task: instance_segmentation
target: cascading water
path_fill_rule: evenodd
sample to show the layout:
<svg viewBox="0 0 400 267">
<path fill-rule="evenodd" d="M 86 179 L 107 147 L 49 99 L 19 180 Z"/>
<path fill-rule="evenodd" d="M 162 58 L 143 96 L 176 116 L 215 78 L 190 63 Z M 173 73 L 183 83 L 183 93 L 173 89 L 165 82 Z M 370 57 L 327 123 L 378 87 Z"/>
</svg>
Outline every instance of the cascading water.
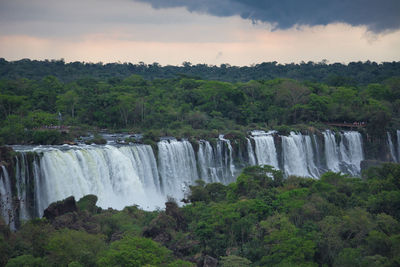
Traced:
<svg viewBox="0 0 400 267">
<path fill-rule="evenodd" d="M 393 161 L 394 162 L 398 162 L 398 160 L 396 156 L 395 150 L 392 140 L 391 136 L 389 132 L 387 132 L 387 140 L 390 153 L 391 157 L 391 158 Z"/>
<path fill-rule="evenodd" d="M 317 147 L 314 147 L 310 136 L 306 135 L 307 136 L 303 136 L 303 147 L 306 154 L 306 158 L 307 166 L 309 172 L 311 176 L 312 177 L 316 178 L 320 176 L 320 172 L 318 168 L 316 157 L 314 151 L 317 151 Z"/>
<path fill-rule="evenodd" d="M 190 142 L 171 139 L 158 142 L 157 162 L 151 146 L 145 145 L 114 146 L 110 145 L 102 146 L 90 145 L 74 146 L 38 147 L 22 149 L 14 147 L 19 152 L 15 159 L 15 180 L 10 178 L 4 167 L 1 168 L 0 186 L 2 214 L 10 224 L 17 220 L 23 220 L 42 215 L 44 209 L 51 203 L 73 195 L 77 199 L 88 194 L 98 195 L 98 205 L 103 208 L 111 207 L 118 209 L 135 204 L 147 209 L 161 208 L 168 195 L 178 200 L 182 199 L 188 186 L 200 178 L 208 182 L 220 182 L 226 184 L 234 181 L 241 168 L 239 152 L 234 153 L 231 142 L 222 135 L 212 143 L 204 140 L 199 141 L 197 158 Z M 316 135 L 304 135 L 291 132 L 289 136 L 281 136 L 281 147 L 278 155 L 273 132 L 254 131 L 247 140 L 247 150 L 246 165 L 271 165 L 278 170 L 280 166 L 286 175 L 317 177 L 328 170 L 356 175 L 360 175 L 360 162 L 364 159 L 361 134 L 353 131 L 338 133 L 338 143 L 333 132 L 328 130 L 323 132 L 323 147 Z M 398 151 L 391 144 L 393 155 Z M 15 185 L 11 185 L 11 180 L 15 181 Z M 15 191 L 13 197 L 11 190 Z"/>
<path fill-rule="evenodd" d="M 192 145 L 187 141 L 178 141 L 174 139 L 169 140 L 163 140 L 158 143 L 158 155 L 159 171 L 162 182 L 162 186 L 166 195 L 173 197 L 179 201 L 182 199 L 186 190 L 188 185 L 193 183 L 199 178 L 197 170 L 195 154 Z"/>
<path fill-rule="evenodd" d="M 145 145 L 138 146 L 128 146 L 120 147 L 119 150 L 130 159 L 134 169 L 135 169 L 141 182 L 143 183 L 146 189 L 150 189 L 156 192 L 161 192 L 160 180 L 157 167 L 157 163 L 151 146 Z"/>
<path fill-rule="evenodd" d="M 1 166 L 0 179 L 0 209 L 1 215 L 4 219 L 6 224 L 10 226 L 10 229 L 14 230 L 15 228 L 15 209 L 13 203 L 13 198 L 11 188 L 11 183 L 9 175 L 5 166 Z"/>
<path fill-rule="evenodd" d="M 209 183 L 214 182 L 221 182 L 221 171 L 218 169 L 216 157 L 215 157 L 213 148 L 212 147 L 209 142 L 204 140 L 200 140 L 199 143 L 198 160 L 198 164 L 200 171 L 201 178 L 205 181 Z"/>
<path fill-rule="evenodd" d="M 364 157 L 362 145 L 362 138 L 360 133 L 353 131 L 348 131 L 340 134 L 340 141 L 339 145 L 337 144 L 334 133 L 328 130 L 323 133 L 325 142 L 325 153 L 327 168 L 332 171 L 348 173 L 352 175 L 359 175 L 361 170 L 360 164 Z"/>
<path fill-rule="evenodd" d="M 279 165 L 278 162 L 276 149 L 273 135 L 271 135 L 272 131 L 271 133 L 266 133 L 262 131 L 253 131 L 252 133 L 254 141 L 255 141 L 255 153 L 257 160 L 257 164 L 260 165 L 270 165 L 276 168 L 277 169 L 279 169 Z"/>
<path fill-rule="evenodd" d="M 16 182 L 17 192 L 19 203 L 19 220 L 27 220 L 31 217 L 30 212 L 28 206 L 28 188 L 30 188 L 30 184 L 31 180 L 29 169 L 27 165 L 26 153 L 21 153 L 20 156 L 15 156 L 16 164 Z"/>
<path fill-rule="evenodd" d="M 247 150 L 249 162 L 249 165 L 252 166 L 256 165 L 256 161 L 254 152 L 251 142 L 249 138 L 246 138 L 247 142 Z"/>
<path fill-rule="evenodd" d="M 396 131 L 397 135 L 397 146 L 398 158 L 400 161 L 400 130 L 398 130 Z"/>
<path fill-rule="evenodd" d="M 50 148 L 39 148 L 38 151 L 42 152 L 39 164 L 34 163 L 36 213 L 41 216 L 45 208 L 51 203 L 72 195 L 77 199 L 88 194 L 94 194 L 98 196 L 98 205 L 103 208 L 113 207 L 111 208 L 121 209 L 126 206 L 136 204 L 145 209 L 152 209 L 162 206 L 165 199 L 158 193 L 159 185 L 157 171 L 151 170 L 156 166 L 154 156 L 149 156 L 149 146 L 130 146 L 122 147 L 106 146 L 102 147 L 94 146 L 84 146 L 86 147 Z"/>
<path fill-rule="evenodd" d="M 209 182 L 217 182 L 226 184 L 233 181 L 236 176 L 237 172 L 236 167 L 233 161 L 233 149 L 231 145 L 229 140 L 220 137 L 216 142 L 216 146 L 214 148 L 208 141 L 202 140 L 199 141 L 199 149 L 197 154 L 199 171 L 200 171 L 200 176 L 204 181 Z"/>
<path fill-rule="evenodd" d="M 295 175 L 307 177 L 318 177 L 319 173 L 318 169 L 315 164 L 314 155 L 313 149 L 310 136 L 304 136 L 301 134 L 296 134 L 292 131 L 289 136 L 282 136 L 283 159 L 284 165 L 284 170 L 287 175 Z"/>
<path fill-rule="evenodd" d="M 314 134 L 313 133 L 310 137 L 311 139 L 312 145 L 315 149 L 315 154 L 314 158 L 315 160 L 315 164 L 317 167 L 320 173 L 322 172 L 320 171 L 324 169 L 323 168 L 321 161 L 322 157 L 319 142 L 317 136 Z"/>
<path fill-rule="evenodd" d="M 219 135 L 219 141 L 217 144 L 218 150 L 221 154 L 222 155 L 223 148 L 223 144 L 225 144 L 228 150 L 228 151 L 225 150 L 224 160 L 225 166 L 229 166 L 230 176 L 228 177 L 226 177 L 226 182 L 232 182 L 234 177 L 235 177 L 236 172 L 236 168 L 234 164 L 233 153 L 233 149 L 231 145 L 230 140 L 224 138 L 224 135 Z"/>
<path fill-rule="evenodd" d="M 338 148 L 336 143 L 335 134 L 329 130 L 323 132 L 324 138 L 325 149 L 325 153 L 326 165 L 328 169 L 335 172 L 339 172 L 340 170 L 339 161 Z"/>
<path fill-rule="evenodd" d="M 341 162 L 345 169 L 342 171 L 349 173 L 353 175 L 359 175 L 361 171 L 360 164 L 364 158 L 362 142 L 362 138 L 360 133 L 352 131 L 344 132 L 341 136 L 340 148 L 341 158 Z"/>
</svg>

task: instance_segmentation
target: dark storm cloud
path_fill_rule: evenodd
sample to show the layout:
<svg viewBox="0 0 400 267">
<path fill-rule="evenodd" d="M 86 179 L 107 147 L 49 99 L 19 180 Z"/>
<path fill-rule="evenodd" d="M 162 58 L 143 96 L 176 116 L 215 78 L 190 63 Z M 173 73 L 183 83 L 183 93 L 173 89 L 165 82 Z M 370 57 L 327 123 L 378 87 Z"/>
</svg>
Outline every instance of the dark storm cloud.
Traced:
<svg viewBox="0 0 400 267">
<path fill-rule="evenodd" d="M 281 29 L 286 29 L 296 25 L 325 25 L 336 22 L 340 22 L 347 23 L 354 26 L 366 25 L 370 31 L 379 32 L 386 30 L 391 30 L 400 28 L 400 0 L 137 0 L 137 1 L 149 3 L 155 8 L 184 7 L 193 12 L 207 13 L 217 16 L 224 16 L 239 15 L 243 18 L 259 21 L 274 23 L 276 28 Z"/>
</svg>

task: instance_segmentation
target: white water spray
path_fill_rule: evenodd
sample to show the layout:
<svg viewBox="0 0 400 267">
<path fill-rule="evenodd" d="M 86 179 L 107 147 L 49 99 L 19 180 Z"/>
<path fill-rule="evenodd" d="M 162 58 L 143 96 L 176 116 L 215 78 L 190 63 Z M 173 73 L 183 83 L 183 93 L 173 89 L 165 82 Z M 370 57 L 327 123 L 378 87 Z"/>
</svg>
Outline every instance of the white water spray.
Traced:
<svg viewBox="0 0 400 267">
<path fill-rule="evenodd" d="M 195 154 L 191 144 L 187 141 L 178 141 L 174 139 L 170 140 L 163 140 L 158 143 L 158 154 L 159 172 L 161 177 L 163 189 L 165 194 L 173 197 L 179 201 L 183 198 L 184 194 L 187 189 L 188 185 L 192 184 L 199 178 L 198 175 L 196 163 Z"/>
<path fill-rule="evenodd" d="M 259 131 L 256 131 L 256 132 L 252 132 L 253 136 L 256 133 L 256 134 L 253 138 L 255 142 L 255 153 L 257 160 L 257 164 L 260 165 L 268 165 L 272 166 L 277 169 L 279 169 L 279 167 L 276 149 L 274 141 L 274 137 L 271 134 Z"/>
<path fill-rule="evenodd" d="M 256 165 L 256 161 L 254 152 L 251 142 L 249 138 L 245 138 L 247 139 L 247 150 L 249 161 L 250 166 L 252 166 Z"/>
<path fill-rule="evenodd" d="M 398 162 L 398 160 L 396 156 L 395 149 L 392 141 L 391 136 L 389 132 L 387 132 L 387 140 L 390 153 L 391 157 L 393 161 L 394 162 Z"/>
<path fill-rule="evenodd" d="M 319 172 L 314 161 L 314 154 L 310 137 L 308 136 L 304 136 L 301 134 L 296 134 L 292 131 L 289 136 L 282 136 L 283 159 L 284 163 L 284 170 L 287 175 L 294 175 L 306 177 L 319 177 Z"/>
</svg>

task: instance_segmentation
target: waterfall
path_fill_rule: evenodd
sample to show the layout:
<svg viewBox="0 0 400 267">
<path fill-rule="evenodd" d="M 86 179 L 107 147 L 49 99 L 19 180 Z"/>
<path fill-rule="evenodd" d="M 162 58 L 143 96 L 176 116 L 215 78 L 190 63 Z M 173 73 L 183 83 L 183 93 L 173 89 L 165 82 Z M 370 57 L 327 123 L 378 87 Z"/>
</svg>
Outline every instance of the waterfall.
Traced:
<svg viewBox="0 0 400 267">
<path fill-rule="evenodd" d="M 259 131 L 253 131 L 252 134 L 254 135 L 253 138 L 255 142 L 255 153 L 257 160 L 257 164 L 260 165 L 270 165 L 276 168 L 277 169 L 279 169 L 279 165 L 278 162 L 276 149 L 274 141 L 274 136 L 269 133 L 267 133 Z"/>
<path fill-rule="evenodd" d="M 346 173 L 356 176 L 360 174 L 360 163 L 364 158 L 361 133 L 351 131 L 340 132 L 340 141 L 336 141 L 335 134 L 328 130 L 323 132 L 323 140 L 318 140 L 317 135 L 307 135 L 291 132 L 289 136 L 281 136 L 281 147 L 276 147 L 274 135 L 276 132 L 253 131 L 247 139 L 247 148 L 243 152 L 247 153 L 246 161 L 241 160 L 240 150 L 234 151 L 230 140 L 221 135 L 213 142 L 200 140 L 197 154 L 195 153 L 191 143 L 185 140 L 179 141 L 175 139 L 162 140 L 157 143 L 158 156 L 154 155 L 152 147 L 148 145 L 113 145 L 99 146 L 95 145 L 63 146 L 13 147 L 19 153 L 14 157 L 15 177 L 10 178 L 4 165 L 0 170 L 1 215 L 14 227 L 12 223 L 42 215 L 44 210 L 51 203 L 72 195 L 77 199 L 88 194 L 95 194 L 98 198 L 98 205 L 103 208 L 111 207 L 117 209 L 136 204 L 145 209 L 154 209 L 163 205 L 168 195 L 179 201 L 183 198 L 189 186 L 201 177 L 206 183 L 218 182 L 226 184 L 234 181 L 243 166 L 241 162 L 247 165 L 270 165 L 277 169 L 281 168 L 285 175 L 295 175 L 317 178 L 327 170 Z M 392 157 L 397 160 L 396 153 L 400 153 L 400 141 L 397 150 L 394 146 L 388 132 L 388 143 Z M 400 140 L 400 131 L 396 132 Z M 15 185 L 10 183 L 15 180 Z"/>
<path fill-rule="evenodd" d="M 349 173 L 353 175 L 359 175 L 361 171 L 360 164 L 364 157 L 363 153 L 362 138 L 360 132 L 350 131 L 348 132 L 344 132 L 341 136 L 340 148 L 341 160 L 342 164 L 344 167 L 343 171 Z"/>
<path fill-rule="evenodd" d="M 233 149 L 231 145 L 229 140 L 224 139 L 221 135 L 216 142 L 216 146 L 214 148 L 208 141 L 202 140 L 199 141 L 199 150 L 197 155 L 200 174 L 202 179 L 207 182 L 217 182 L 227 184 L 233 181 L 237 174 L 236 167 L 233 160 Z"/>
<path fill-rule="evenodd" d="M 336 172 L 340 172 L 348 173 L 355 176 L 359 175 L 361 171 L 360 164 L 364 157 L 363 150 L 362 137 L 360 133 L 355 131 L 347 131 L 340 134 L 340 141 L 339 146 L 335 139 L 335 134 L 328 130 L 323 133 L 325 142 L 325 153 L 327 168 L 332 171 Z"/>
<path fill-rule="evenodd" d="M 41 217 L 46 206 L 47 205 L 43 203 L 48 203 L 48 201 L 45 197 L 46 193 L 42 187 L 41 185 L 44 178 L 43 179 L 40 167 L 40 160 L 34 160 L 33 163 L 34 183 L 34 200 L 35 204 L 34 205 L 34 209 L 33 213 L 38 217 Z M 51 179 L 51 177 L 48 178 Z M 60 200 L 62 199 L 57 199 Z"/>
<path fill-rule="evenodd" d="M 221 153 L 222 149 L 222 144 L 226 144 L 227 150 L 228 148 L 227 154 L 226 152 L 224 156 L 225 162 L 225 166 L 227 166 L 229 167 L 230 177 L 226 177 L 232 179 L 229 179 L 225 182 L 231 182 L 235 176 L 236 172 L 236 168 L 234 164 L 233 153 L 233 149 L 231 145 L 230 140 L 224 138 L 224 135 L 219 135 L 219 142 L 216 144 L 219 145 L 219 150 Z"/>
<path fill-rule="evenodd" d="M 305 135 L 307 136 L 302 136 L 303 140 L 302 141 L 303 148 L 306 154 L 306 162 L 308 171 L 311 177 L 312 177 L 316 178 L 320 176 L 320 171 L 317 164 L 316 156 L 315 154 L 319 152 L 314 153 L 314 151 L 317 151 L 317 146 L 314 147 L 310 135 Z"/>
<path fill-rule="evenodd" d="M 245 138 L 247 139 L 247 150 L 249 162 L 249 165 L 252 166 L 256 165 L 256 161 L 255 156 L 251 142 L 249 138 Z"/>
<path fill-rule="evenodd" d="M 150 146 L 134 146 L 116 147 L 107 145 L 103 147 L 97 146 L 92 146 L 61 148 L 41 148 L 42 155 L 39 162 L 34 161 L 34 171 L 36 213 L 40 216 L 50 203 L 60 200 L 72 195 L 77 199 L 88 194 L 95 194 L 98 198 L 98 205 L 103 208 L 111 207 L 117 209 L 121 209 L 126 206 L 136 204 L 145 209 L 152 209 L 162 206 L 165 199 L 158 192 L 160 187 L 155 159 Z"/>
<path fill-rule="evenodd" d="M 313 150 L 310 136 L 304 136 L 301 134 L 296 134 L 292 131 L 289 136 L 282 136 L 283 161 L 284 165 L 284 170 L 287 175 L 295 175 L 307 177 L 319 177 L 319 172 L 314 162 L 314 154 Z"/>
<path fill-rule="evenodd" d="M 200 171 L 201 178 L 205 181 L 209 183 L 214 182 L 222 182 L 223 173 L 221 169 L 217 167 L 217 162 L 214 150 L 209 142 L 204 140 L 200 140 L 199 143 L 198 160 L 198 164 Z"/>
<path fill-rule="evenodd" d="M 128 157 L 137 173 L 140 180 L 144 185 L 145 189 L 151 189 L 154 193 L 161 192 L 161 187 L 156 160 L 151 146 L 147 145 L 140 145 L 138 146 L 124 146 L 119 149 L 122 153 Z"/>
<path fill-rule="evenodd" d="M 339 172 L 340 171 L 338 149 L 335 137 L 335 134 L 329 130 L 327 130 L 323 132 L 324 137 L 325 151 L 325 153 L 326 165 L 328 169 L 335 172 Z"/>
<path fill-rule="evenodd" d="M 1 215 L 4 219 L 6 224 L 10 226 L 10 229 L 15 230 L 15 211 L 13 203 L 13 198 L 11 188 L 11 183 L 9 175 L 5 166 L 1 166 L 0 181 L 0 209 Z"/>
<path fill-rule="evenodd" d="M 15 172 L 16 180 L 17 194 L 19 202 L 19 220 L 27 220 L 31 217 L 30 212 L 28 206 L 28 191 L 30 187 L 30 183 L 32 180 L 30 174 L 28 165 L 25 153 L 21 153 L 20 156 L 15 156 L 16 164 L 16 174 Z"/>
<path fill-rule="evenodd" d="M 314 134 L 312 134 L 311 137 L 312 144 L 315 149 L 315 156 L 314 154 L 315 163 L 320 173 L 322 172 L 320 171 L 324 169 L 323 168 L 321 161 L 322 157 L 320 147 L 317 136 Z"/>
<path fill-rule="evenodd" d="M 398 158 L 400 161 L 400 130 L 398 130 L 396 131 L 397 135 L 397 144 Z"/>
<path fill-rule="evenodd" d="M 113 146 L 109 145 L 103 146 L 90 145 L 84 146 L 42 146 L 26 148 L 16 148 L 19 153 L 15 159 L 16 195 L 19 201 L 19 219 L 23 220 L 42 215 L 44 210 L 51 203 L 65 198 L 72 195 L 77 199 L 88 194 L 94 194 L 98 196 L 98 205 L 103 208 L 111 207 L 117 209 L 121 209 L 126 206 L 136 204 L 145 209 L 153 209 L 163 206 L 167 196 L 171 196 L 179 200 L 183 198 L 188 185 L 192 184 L 199 178 L 195 154 L 190 142 L 173 140 L 163 140 L 158 143 L 158 163 L 151 147 L 147 145 Z M 216 141 L 217 145 L 214 149 L 208 141 L 200 142 L 198 161 L 200 173 L 205 176 L 206 182 L 220 182 L 227 183 L 233 180 L 236 171 L 233 159 L 233 149 L 229 141 L 222 136 Z M 2 191 L 10 192 L 10 180 L 2 175 Z M 26 152 L 33 152 L 28 161 Z M 11 193 L 2 193 L 3 198 Z"/>
<path fill-rule="evenodd" d="M 396 155 L 394 146 L 392 142 L 391 136 L 389 132 L 387 132 L 387 140 L 390 153 L 391 157 L 393 161 L 394 162 L 398 162 Z"/>
<path fill-rule="evenodd" d="M 195 155 L 192 145 L 187 141 L 178 141 L 174 139 L 169 140 L 163 140 L 158 143 L 158 155 L 159 171 L 164 191 L 165 194 L 173 197 L 179 201 L 183 197 L 188 185 L 193 183 L 199 178 L 197 170 Z"/>
</svg>

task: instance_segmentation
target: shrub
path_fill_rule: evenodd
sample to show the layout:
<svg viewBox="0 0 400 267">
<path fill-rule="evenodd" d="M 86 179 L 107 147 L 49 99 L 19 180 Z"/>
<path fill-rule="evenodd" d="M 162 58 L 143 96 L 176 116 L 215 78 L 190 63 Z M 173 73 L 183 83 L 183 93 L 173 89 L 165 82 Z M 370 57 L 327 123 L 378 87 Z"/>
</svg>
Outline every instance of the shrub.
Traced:
<svg viewBox="0 0 400 267">
<path fill-rule="evenodd" d="M 129 237 L 127 236 L 122 239 L 118 241 L 113 242 L 110 247 L 97 262 L 99 266 L 134 266 L 155 265 L 159 265 L 163 263 L 168 263 L 172 261 L 171 252 L 166 248 L 161 246 L 157 243 L 151 240 L 146 238 L 134 237 Z"/>
</svg>

